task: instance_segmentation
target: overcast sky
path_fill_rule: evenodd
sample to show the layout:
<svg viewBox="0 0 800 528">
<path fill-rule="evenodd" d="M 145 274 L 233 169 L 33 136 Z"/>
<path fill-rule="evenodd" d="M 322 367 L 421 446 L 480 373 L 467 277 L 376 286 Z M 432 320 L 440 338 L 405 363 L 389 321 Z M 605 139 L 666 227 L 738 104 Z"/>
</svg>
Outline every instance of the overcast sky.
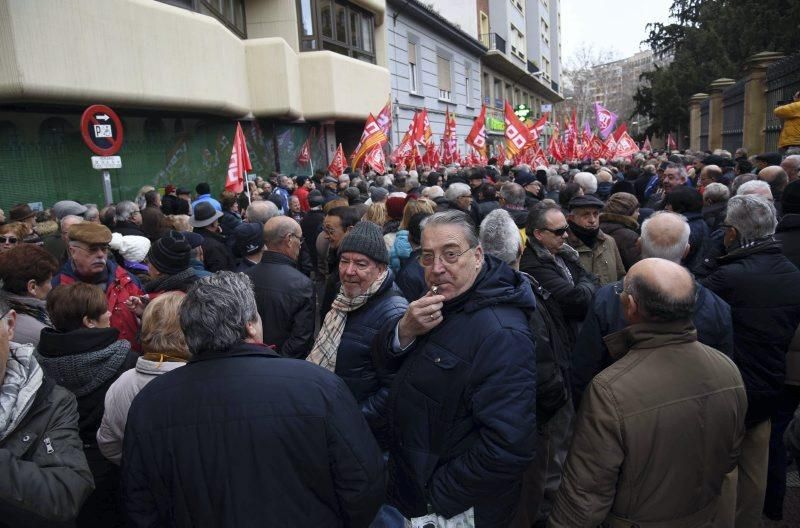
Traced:
<svg viewBox="0 0 800 528">
<path fill-rule="evenodd" d="M 644 27 L 650 22 L 665 22 L 668 18 L 668 12 L 673 0 L 561 0 L 562 32 L 562 60 L 568 64 L 574 56 L 576 51 L 584 44 L 597 50 L 609 51 L 613 53 L 613 60 L 627 57 L 646 47 L 639 44 L 648 35 Z"/>
</svg>

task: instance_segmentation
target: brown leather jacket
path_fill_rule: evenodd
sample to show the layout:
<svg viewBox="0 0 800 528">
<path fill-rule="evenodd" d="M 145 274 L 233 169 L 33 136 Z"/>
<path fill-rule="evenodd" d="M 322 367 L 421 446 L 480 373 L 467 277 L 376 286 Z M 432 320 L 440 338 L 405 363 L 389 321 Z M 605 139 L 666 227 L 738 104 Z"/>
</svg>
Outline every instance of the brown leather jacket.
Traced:
<svg viewBox="0 0 800 528">
<path fill-rule="evenodd" d="M 596 527 L 604 521 L 611 527 L 682 528 L 707 526 L 715 517 L 723 477 L 736 466 L 745 430 L 747 400 L 741 375 L 733 362 L 721 353 L 698 342 L 691 321 L 681 322 L 636 324 L 605 338 L 610 354 L 620 359 L 595 377 L 583 397 L 561 487 L 548 526 L 553 527 Z"/>
</svg>

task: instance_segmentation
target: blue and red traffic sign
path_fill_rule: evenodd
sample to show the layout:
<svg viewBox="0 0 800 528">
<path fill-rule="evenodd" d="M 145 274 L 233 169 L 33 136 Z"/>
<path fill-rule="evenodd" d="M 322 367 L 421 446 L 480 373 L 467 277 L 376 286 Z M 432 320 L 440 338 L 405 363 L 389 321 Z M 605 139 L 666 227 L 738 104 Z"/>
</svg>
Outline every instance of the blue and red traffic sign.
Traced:
<svg viewBox="0 0 800 528">
<path fill-rule="evenodd" d="M 123 128 L 120 120 L 114 111 L 104 105 L 92 105 L 85 110 L 81 119 L 81 133 L 84 141 L 90 150 L 99 156 L 111 156 L 118 152 L 122 145 L 123 137 Z"/>
</svg>

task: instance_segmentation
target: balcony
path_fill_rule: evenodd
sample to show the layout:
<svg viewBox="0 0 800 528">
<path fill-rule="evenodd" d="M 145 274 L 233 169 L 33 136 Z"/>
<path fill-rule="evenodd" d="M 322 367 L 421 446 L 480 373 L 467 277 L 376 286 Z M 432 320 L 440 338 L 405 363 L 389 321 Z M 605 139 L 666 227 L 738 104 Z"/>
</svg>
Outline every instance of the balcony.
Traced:
<svg viewBox="0 0 800 528">
<path fill-rule="evenodd" d="M 527 69 L 528 73 L 532 73 L 530 74 L 536 73 L 540 70 L 539 69 L 532 61 L 528 60 L 527 63 Z"/>
<path fill-rule="evenodd" d="M 490 50 L 496 50 L 504 54 L 506 53 L 506 42 L 501 36 L 496 33 L 487 33 L 485 34 L 481 34 L 480 39 L 483 44 Z"/>
</svg>

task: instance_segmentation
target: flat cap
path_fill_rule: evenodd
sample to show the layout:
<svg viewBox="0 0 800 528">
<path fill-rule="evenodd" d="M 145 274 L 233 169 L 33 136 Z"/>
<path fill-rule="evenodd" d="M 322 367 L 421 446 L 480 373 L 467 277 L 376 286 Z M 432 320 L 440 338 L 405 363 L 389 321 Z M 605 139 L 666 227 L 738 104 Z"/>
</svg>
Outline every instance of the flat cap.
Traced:
<svg viewBox="0 0 800 528">
<path fill-rule="evenodd" d="M 112 241 L 112 233 L 105 225 L 89 222 L 82 222 L 71 226 L 68 232 L 69 241 L 75 241 L 84 243 L 89 245 L 108 244 Z"/>
<path fill-rule="evenodd" d="M 570 211 L 571 211 L 577 208 L 582 208 L 593 207 L 601 209 L 605 206 L 604 202 L 598 198 L 592 195 L 583 195 L 581 196 L 577 196 L 573 198 L 569 201 L 568 207 Z"/>
</svg>

